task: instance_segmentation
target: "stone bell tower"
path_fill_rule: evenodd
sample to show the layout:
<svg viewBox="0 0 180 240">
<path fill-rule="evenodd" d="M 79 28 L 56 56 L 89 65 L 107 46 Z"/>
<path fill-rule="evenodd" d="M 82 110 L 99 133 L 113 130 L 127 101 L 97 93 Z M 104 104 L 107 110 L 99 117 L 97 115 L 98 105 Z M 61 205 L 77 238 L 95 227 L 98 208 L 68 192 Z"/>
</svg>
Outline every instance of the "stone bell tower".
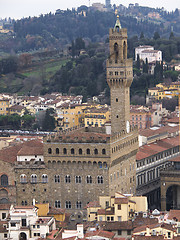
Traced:
<svg viewBox="0 0 180 240">
<path fill-rule="evenodd" d="M 130 116 L 130 102 L 129 89 L 133 80 L 132 59 L 127 59 L 127 29 L 123 28 L 122 30 L 118 15 L 117 15 L 117 20 L 114 28 L 110 29 L 109 34 L 109 39 L 110 55 L 108 59 L 106 64 L 107 68 L 107 82 L 110 88 L 111 96 L 111 123 L 112 133 L 116 133 L 124 130 L 128 130 L 130 126 L 129 124 Z"/>
<path fill-rule="evenodd" d="M 138 134 L 137 127 L 130 126 L 130 95 L 129 95 L 131 83 L 132 83 L 133 79 L 132 59 L 127 59 L 127 29 L 123 29 L 122 30 L 118 15 L 114 28 L 110 29 L 109 34 L 109 39 L 110 55 L 108 59 L 106 64 L 107 70 L 107 81 L 110 88 L 111 96 L 111 136 L 110 143 L 111 159 L 109 171 L 109 190 L 111 195 L 115 194 L 116 191 L 120 191 L 122 193 L 131 193 L 135 194 L 136 190 L 136 155 L 138 148 Z"/>
</svg>

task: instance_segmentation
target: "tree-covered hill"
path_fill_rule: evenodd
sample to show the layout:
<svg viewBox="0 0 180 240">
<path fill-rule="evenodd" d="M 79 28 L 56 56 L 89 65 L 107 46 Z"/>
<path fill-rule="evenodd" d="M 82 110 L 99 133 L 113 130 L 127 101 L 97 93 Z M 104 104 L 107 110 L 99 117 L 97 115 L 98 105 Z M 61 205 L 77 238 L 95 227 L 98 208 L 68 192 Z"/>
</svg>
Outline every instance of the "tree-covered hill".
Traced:
<svg viewBox="0 0 180 240">
<path fill-rule="evenodd" d="M 44 48 L 63 48 L 67 43 L 71 43 L 72 40 L 78 37 L 86 38 L 93 42 L 103 41 L 107 38 L 108 34 L 109 28 L 114 26 L 115 21 L 116 17 L 113 11 L 108 12 L 90 11 L 87 7 L 85 17 L 81 12 L 81 7 L 77 11 L 73 10 L 59 11 L 55 14 L 50 13 L 36 17 L 32 17 L 26 18 L 19 20 L 13 22 L 14 28 L 14 35 L 7 37 L 0 37 L 0 43 L 2 50 L 9 52 L 13 50 L 16 52 L 21 51 L 25 51 L 36 50 Z M 164 25 L 162 21 L 161 24 L 158 24 L 154 21 L 150 21 L 144 17 L 140 19 L 136 17 L 136 12 L 128 12 L 125 14 L 122 12 L 120 12 L 120 19 L 122 26 L 128 29 L 128 36 L 139 35 L 142 31 L 146 37 L 152 37 L 152 34 L 157 31 L 161 35 L 165 35 L 170 33 L 170 26 Z M 142 11 L 141 15 L 143 14 L 142 7 L 137 10 Z M 179 29 L 174 27 L 177 31 Z"/>
</svg>

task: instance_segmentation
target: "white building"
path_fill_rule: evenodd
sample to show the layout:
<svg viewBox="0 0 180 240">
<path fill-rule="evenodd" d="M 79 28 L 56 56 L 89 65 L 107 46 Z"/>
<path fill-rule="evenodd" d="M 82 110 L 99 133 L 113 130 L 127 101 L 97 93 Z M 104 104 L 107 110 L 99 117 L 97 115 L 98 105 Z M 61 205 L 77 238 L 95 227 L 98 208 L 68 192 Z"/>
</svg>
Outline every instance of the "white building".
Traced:
<svg viewBox="0 0 180 240">
<path fill-rule="evenodd" d="M 154 50 L 154 47 L 150 46 L 146 45 L 148 46 L 140 46 L 136 48 L 135 49 L 135 59 L 137 62 L 137 56 L 139 55 L 140 60 L 144 60 L 142 61 L 146 62 L 146 57 L 147 59 L 149 64 L 150 63 L 154 61 L 156 62 L 157 61 L 161 62 L 162 60 L 162 51 L 158 50 Z"/>
<path fill-rule="evenodd" d="M 8 232 L 8 239 L 18 240 L 20 239 L 24 240 L 29 239 L 37 239 L 40 237 L 45 239 L 47 234 L 51 233 L 51 231 L 56 229 L 55 219 L 52 217 L 47 217 L 39 218 L 37 212 L 37 208 L 34 206 L 22 206 L 18 207 L 18 206 L 14 207 L 13 204 L 10 209 L 9 215 Z"/>
</svg>

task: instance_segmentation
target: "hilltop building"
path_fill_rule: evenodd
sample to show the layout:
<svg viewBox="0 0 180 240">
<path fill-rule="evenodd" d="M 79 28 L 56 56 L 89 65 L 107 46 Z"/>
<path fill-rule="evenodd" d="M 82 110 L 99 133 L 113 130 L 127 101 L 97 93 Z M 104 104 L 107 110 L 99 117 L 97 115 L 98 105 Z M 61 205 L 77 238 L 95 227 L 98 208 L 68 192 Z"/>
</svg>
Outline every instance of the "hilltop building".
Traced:
<svg viewBox="0 0 180 240">
<path fill-rule="evenodd" d="M 140 60 L 143 60 L 145 63 L 147 58 L 149 64 L 150 63 L 151 63 L 155 61 L 155 62 L 157 61 L 161 62 L 162 60 L 162 51 L 158 50 L 154 50 L 154 47 L 146 45 L 144 46 L 140 46 L 136 48 L 135 49 L 135 61 L 137 61 L 137 56 L 139 55 Z"/>
</svg>

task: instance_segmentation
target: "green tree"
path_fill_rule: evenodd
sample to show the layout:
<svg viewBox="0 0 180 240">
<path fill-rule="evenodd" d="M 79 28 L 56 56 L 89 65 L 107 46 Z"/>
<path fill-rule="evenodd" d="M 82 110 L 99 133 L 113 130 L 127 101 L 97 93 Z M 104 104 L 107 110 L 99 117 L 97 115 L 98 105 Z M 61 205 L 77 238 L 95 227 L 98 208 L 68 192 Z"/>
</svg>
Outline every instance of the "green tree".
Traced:
<svg viewBox="0 0 180 240">
<path fill-rule="evenodd" d="M 156 40 L 160 38 L 160 36 L 158 32 L 156 31 L 154 34 L 153 39 Z"/>
<path fill-rule="evenodd" d="M 53 131 L 55 128 L 55 119 L 53 115 L 54 115 L 54 109 L 50 108 L 52 109 L 47 109 L 46 112 L 42 125 L 42 129 L 46 131 Z"/>
</svg>

